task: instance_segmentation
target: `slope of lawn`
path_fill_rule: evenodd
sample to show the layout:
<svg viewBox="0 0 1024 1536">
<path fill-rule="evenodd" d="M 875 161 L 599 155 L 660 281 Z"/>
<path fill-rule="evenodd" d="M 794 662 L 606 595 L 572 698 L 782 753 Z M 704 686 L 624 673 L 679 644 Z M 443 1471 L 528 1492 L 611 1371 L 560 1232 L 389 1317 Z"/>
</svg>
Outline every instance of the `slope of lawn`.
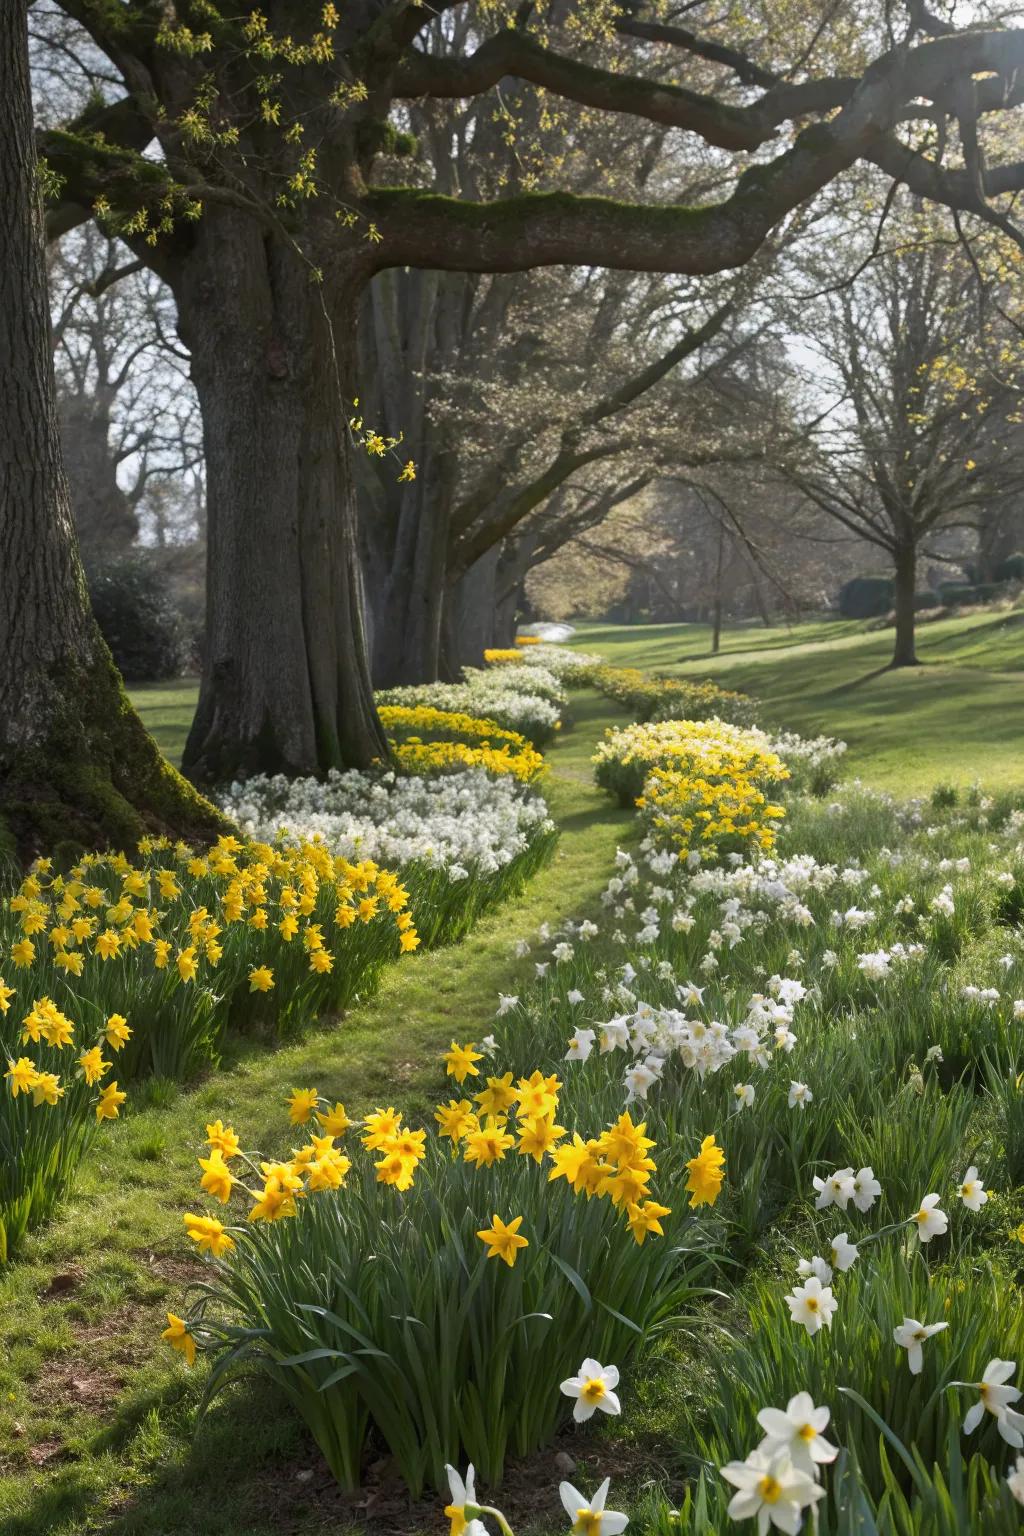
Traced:
<svg viewBox="0 0 1024 1536">
<path fill-rule="evenodd" d="M 710 677 L 723 686 L 748 691 L 762 701 L 765 723 L 807 734 L 825 733 L 846 738 L 850 749 L 847 772 L 899 793 L 924 794 L 938 781 L 965 783 L 977 780 L 994 789 L 1020 782 L 1024 686 L 1024 611 L 987 611 L 919 626 L 919 668 L 888 671 L 893 630 L 849 621 L 817 620 L 786 628 L 741 627 L 724 632 L 720 654 L 711 655 L 706 625 L 581 626 L 573 644 L 606 656 L 610 662 L 679 676 Z"/>
</svg>

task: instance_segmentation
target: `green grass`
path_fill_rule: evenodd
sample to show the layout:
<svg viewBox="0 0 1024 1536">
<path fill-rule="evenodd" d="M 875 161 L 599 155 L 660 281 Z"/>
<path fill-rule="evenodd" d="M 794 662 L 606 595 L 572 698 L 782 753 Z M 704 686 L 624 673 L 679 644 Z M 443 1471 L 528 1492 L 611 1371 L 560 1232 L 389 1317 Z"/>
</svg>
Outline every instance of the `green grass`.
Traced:
<svg viewBox="0 0 1024 1536">
<path fill-rule="evenodd" d="M 926 793 L 938 780 L 963 784 L 979 780 L 994 790 L 1020 783 L 1021 720 L 1024 716 L 1024 611 L 988 611 L 919 626 L 920 668 L 888 671 L 893 630 L 849 621 L 817 620 L 787 628 L 742 627 L 725 632 L 720 654 L 710 655 L 706 625 L 582 626 L 574 643 L 613 662 L 677 676 L 710 677 L 723 686 L 748 691 L 762 701 L 765 722 L 807 734 L 825 733 L 845 738 L 850 746 L 846 772 L 902 794 Z"/>
<path fill-rule="evenodd" d="M 544 789 L 562 834 L 554 859 L 522 896 L 487 916 L 459 946 L 405 958 L 388 971 L 380 991 L 341 1020 L 319 1024 L 285 1047 L 238 1043 L 219 1071 L 191 1090 L 154 1082 L 137 1089 L 124 1119 L 99 1136 L 63 1213 L 26 1244 L 23 1258 L 0 1274 L 0 1534 L 6 1536 L 61 1536 L 101 1530 L 121 1536 L 304 1536 L 363 1527 L 359 1509 L 337 1496 L 292 1411 L 264 1384 L 247 1381 L 219 1400 L 201 1426 L 196 1421 L 200 1384 L 158 1339 L 166 1310 L 180 1310 L 186 1286 L 203 1273 L 186 1250 L 180 1214 L 196 1204 L 199 1153 L 208 1119 L 233 1121 L 245 1144 L 283 1150 L 289 1143 L 282 1099 L 292 1087 L 314 1085 L 358 1114 L 380 1102 L 400 1104 L 414 1120 L 430 1110 L 445 1088 L 440 1054 L 452 1037 L 477 1040 L 491 1030 L 498 990 L 515 990 L 533 966 L 512 957 L 513 942 L 596 905 L 619 843 L 630 834 L 631 814 L 614 810 L 591 782 L 588 758 L 609 717 L 609 703 L 591 692 L 573 699 L 574 726 L 552 746 Z M 144 691 L 175 716 L 163 724 L 180 746 L 188 723 L 188 691 L 179 687 Z M 406 1529 L 435 1529 L 437 1510 L 432 1505 Z"/>
</svg>

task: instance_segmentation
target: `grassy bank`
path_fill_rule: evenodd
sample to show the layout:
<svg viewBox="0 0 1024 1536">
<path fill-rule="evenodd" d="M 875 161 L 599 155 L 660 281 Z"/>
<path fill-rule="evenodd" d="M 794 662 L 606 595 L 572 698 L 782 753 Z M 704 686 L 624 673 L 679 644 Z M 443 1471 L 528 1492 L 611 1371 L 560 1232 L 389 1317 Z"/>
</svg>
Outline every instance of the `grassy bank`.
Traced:
<svg viewBox="0 0 1024 1536">
<path fill-rule="evenodd" d="M 847 621 L 814 621 L 787 628 L 746 627 L 725 632 L 719 655 L 711 655 L 706 625 L 582 626 L 573 643 L 606 656 L 615 665 L 632 665 L 673 676 L 710 677 L 723 686 L 748 691 L 762 701 L 765 721 L 804 733 L 842 736 L 849 744 L 848 773 L 859 775 L 874 785 L 907 794 L 926 793 L 938 780 L 963 784 L 977 780 L 994 789 L 1020 783 L 1021 722 L 1024 717 L 1024 611 L 976 614 L 921 625 L 919 639 L 920 667 L 888 671 L 893 631 Z"/>
</svg>

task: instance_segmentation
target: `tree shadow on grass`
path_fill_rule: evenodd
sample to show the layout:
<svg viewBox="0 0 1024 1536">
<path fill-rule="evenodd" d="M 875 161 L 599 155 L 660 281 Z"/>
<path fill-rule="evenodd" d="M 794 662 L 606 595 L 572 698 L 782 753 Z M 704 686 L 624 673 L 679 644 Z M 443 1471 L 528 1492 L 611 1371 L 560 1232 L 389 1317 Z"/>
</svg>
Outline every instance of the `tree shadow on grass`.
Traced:
<svg viewBox="0 0 1024 1536">
<path fill-rule="evenodd" d="M 854 691 L 887 674 L 894 674 L 899 671 L 922 671 L 926 664 L 922 663 L 915 668 L 894 668 L 889 662 L 844 682 L 824 691 L 821 696 L 825 699 L 839 697 Z"/>
</svg>

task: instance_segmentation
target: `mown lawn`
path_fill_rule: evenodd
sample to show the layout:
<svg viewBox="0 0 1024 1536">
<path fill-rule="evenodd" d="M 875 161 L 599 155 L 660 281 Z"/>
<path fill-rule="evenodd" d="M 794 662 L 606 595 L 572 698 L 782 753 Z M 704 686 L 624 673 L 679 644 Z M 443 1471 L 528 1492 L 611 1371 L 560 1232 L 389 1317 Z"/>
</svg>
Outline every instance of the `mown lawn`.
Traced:
<svg viewBox="0 0 1024 1536">
<path fill-rule="evenodd" d="M 1024 611 L 985 612 L 920 625 L 919 668 L 888 671 L 893 631 L 850 621 L 817 620 L 788 628 L 743 627 L 725 632 L 720 654 L 711 656 L 706 625 L 582 626 L 573 644 L 604 655 L 616 665 L 632 665 L 670 675 L 710 677 L 723 686 L 748 691 L 763 701 L 765 722 L 806 734 L 824 733 L 845 738 L 850 748 L 847 773 L 902 794 L 927 793 L 938 780 L 963 784 L 979 780 L 993 790 L 1020 783 L 1024 714 Z"/>
</svg>

